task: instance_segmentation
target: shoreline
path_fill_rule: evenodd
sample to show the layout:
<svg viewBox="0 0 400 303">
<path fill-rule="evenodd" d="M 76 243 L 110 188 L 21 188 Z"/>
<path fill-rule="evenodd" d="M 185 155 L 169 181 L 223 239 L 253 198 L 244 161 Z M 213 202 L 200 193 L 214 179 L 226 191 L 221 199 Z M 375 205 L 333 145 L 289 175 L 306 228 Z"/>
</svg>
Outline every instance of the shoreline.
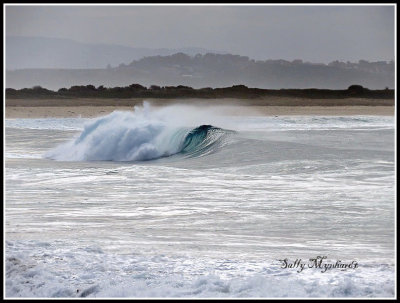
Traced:
<svg viewBox="0 0 400 303">
<path fill-rule="evenodd" d="M 78 117 L 91 118 L 106 115 L 116 110 L 131 111 L 136 106 L 142 106 L 144 102 L 148 102 L 153 108 L 159 108 L 167 106 L 188 106 L 196 108 L 210 108 L 219 115 L 228 116 L 236 116 L 240 115 L 257 116 L 316 115 L 320 116 L 375 115 L 394 116 L 395 112 L 394 100 L 364 99 L 357 98 L 341 99 L 316 99 L 294 98 L 277 98 L 248 99 L 228 98 L 201 99 L 197 98 L 163 99 L 140 98 L 120 99 L 81 98 L 73 99 L 6 99 L 5 112 L 5 117 L 9 119 L 16 118 L 40 118 L 53 117 L 57 118 L 70 117 Z"/>
<path fill-rule="evenodd" d="M 327 107 L 321 106 L 252 106 L 234 105 L 230 106 L 216 105 L 214 108 L 216 113 L 225 116 L 238 116 L 242 115 L 253 116 L 328 116 L 370 115 L 377 116 L 395 116 L 395 106 L 331 106 Z M 93 118 L 106 115 L 116 110 L 125 111 L 132 111 L 134 106 L 57 106 L 13 107 L 7 106 L 5 112 L 5 119 L 28 118 L 71 118 L 75 117 L 89 118 Z M 158 108 L 162 106 L 151 104 L 154 108 Z"/>
</svg>

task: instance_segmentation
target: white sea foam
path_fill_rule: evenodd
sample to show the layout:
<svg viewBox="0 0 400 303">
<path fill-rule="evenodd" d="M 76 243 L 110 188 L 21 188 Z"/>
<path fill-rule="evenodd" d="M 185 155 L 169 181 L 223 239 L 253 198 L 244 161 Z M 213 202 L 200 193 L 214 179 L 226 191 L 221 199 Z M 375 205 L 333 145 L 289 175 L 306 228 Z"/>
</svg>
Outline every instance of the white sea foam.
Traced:
<svg viewBox="0 0 400 303">
<path fill-rule="evenodd" d="M 6 265 L 6 297 L 80 297 L 97 298 L 120 297 L 188 297 L 194 298 L 217 297 L 262 297 L 267 298 L 282 297 L 394 297 L 394 267 L 389 265 L 370 265 L 362 264 L 360 268 L 341 271 L 337 269 L 323 273 L 316 269 L 308 269 L 308 272 L 297 273 L 295 269 L 282 269 L 280 264 L 266 260 L 260 263 L 249 260 L 215 259 L 198 259 L 183 255 L 171 257 L 160 254 L 148 255 L 135 254 L 123 255 L 110 254 L 95 246 L 76 246 L 72 243 L 59 242 L 55 243 L 32 241 L 7 241 L 6 250 L 7 254 Z"/>
</svg>

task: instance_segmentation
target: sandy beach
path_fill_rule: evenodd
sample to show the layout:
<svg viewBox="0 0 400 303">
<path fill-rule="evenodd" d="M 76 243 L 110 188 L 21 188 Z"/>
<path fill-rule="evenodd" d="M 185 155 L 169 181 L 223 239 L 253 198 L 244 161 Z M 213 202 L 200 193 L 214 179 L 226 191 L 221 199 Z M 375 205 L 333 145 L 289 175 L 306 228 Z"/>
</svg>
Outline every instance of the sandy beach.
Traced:
<svg viewBox="0 0 400 303">
<path fill-rule="evenodd" d="M 229 99 L 140 99 L 60 99 L 37 99 L 33 100 L 25 99 L 11 99 L 6 101 L 5 115 L 7 119 L 21 118 L 72 117 L 95 117 L 105 115 L 116 110 L 132 110 L 135 105 L 141 105 L 145 100 L 155 107 L 160 107 L 175 104 L 180 104 L 204 107 L 213 107 L 217 113 L 224 115 L 267 115 L 281 116 L 290 115 L 321 115 L 330 116 L 353 115 L 378 115 L 393 116 L 395 112 L 395 108 L 393 100 L 355 99 L 332 99 L 328 100 L 312 99 L 278 99 L 262 100 L 253 99 L 249 100 Z M 326 104 L 326 107 L 319 104 Z"/>
</svg>

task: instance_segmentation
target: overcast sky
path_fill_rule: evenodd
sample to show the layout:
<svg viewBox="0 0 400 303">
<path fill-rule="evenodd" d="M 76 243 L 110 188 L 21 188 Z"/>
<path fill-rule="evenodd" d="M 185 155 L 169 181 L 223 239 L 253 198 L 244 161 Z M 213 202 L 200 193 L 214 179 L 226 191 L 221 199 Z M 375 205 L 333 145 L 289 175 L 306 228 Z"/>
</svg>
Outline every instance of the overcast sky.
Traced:
<svg viewBox="0 0 400 303">
<path fill-rule="evenodd" d="M 6 34 L 16 36 L 34 36 L 72 39 L 81 42 L 115 44 L 137 47 L 164 48 L 199 47 L 244 55 L 257 59 L 301 59 L 313 62 L 329 62 L 337 59 L 344 61 L 357 61 L 361 59 L 372 61 L 394 59 L 394 6 L 48 6 L 18 6 L 6 5 Z"/>
</svg>

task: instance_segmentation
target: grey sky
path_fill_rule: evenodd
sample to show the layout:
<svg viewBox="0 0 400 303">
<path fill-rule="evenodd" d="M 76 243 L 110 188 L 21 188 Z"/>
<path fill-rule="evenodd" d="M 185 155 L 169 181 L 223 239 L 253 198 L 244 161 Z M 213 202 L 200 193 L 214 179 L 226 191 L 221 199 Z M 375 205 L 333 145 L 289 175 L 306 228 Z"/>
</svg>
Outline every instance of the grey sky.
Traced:
<svg viewBox="0 0 400 303">
<path fill-rule="evenodd" d="M 6 5 L 6 34 L 18 36 L 34 36 L 72 39 L 81 42 L 116 44 L 137 47 L 165 48 L 198 47 L 223 51 L 248 56 L 255 59 L 301 59 L 314 62 L 329 62 L 334 60 L 355 61 L 362 59 L 373 61 L 382 60 L 392 60 L 394 56 L 394 6 L 48 6 L 18 6 Z"/>
</svg>

